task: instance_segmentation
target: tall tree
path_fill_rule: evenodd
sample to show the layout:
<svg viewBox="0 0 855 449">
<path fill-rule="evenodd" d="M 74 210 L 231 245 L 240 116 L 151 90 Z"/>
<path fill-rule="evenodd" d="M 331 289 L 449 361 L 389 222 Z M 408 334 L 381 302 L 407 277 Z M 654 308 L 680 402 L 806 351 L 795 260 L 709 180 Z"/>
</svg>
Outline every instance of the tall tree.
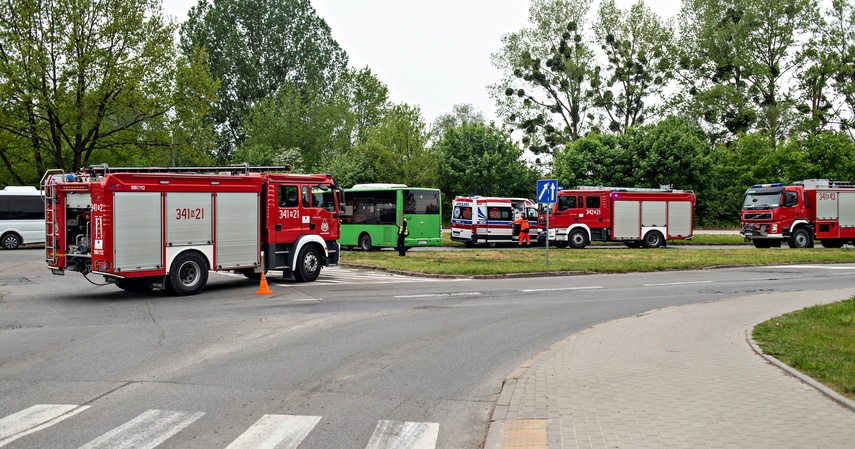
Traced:
<svg viewBox="0 0 855 449">
<path fill-rule="evenodd" d="M 831 0 L 830 6 L 812 28 L 812 36 L 799 56 L 798 60 L 802 61 L 802 69 L 798 74 L 801 101 L 798 105 L 799 110 L 805 115 L 805 124 L 802 128 L 814 134 L 818 134 L 830 125 L 835 125 L 855 139 L 855 5 L 845 0 Z"/>
<path fill-rule="evenodd" d="M 652 109 L 648 101 L 659 97 L 673 76 L 672 36 L 675 29 L 672 24 L 661 19 L 640 0 L 624 12 L 616 6 L 614 0 L 603 0 L 598 11 L 598 18 L 593 27 L 597 39 L 606 55 L 607 63 L 604 67 L 596 66 L 591 82 L 596 104 L 607 117 L 609 129 L 615 132 L 625 132 L 632 126 L 643 123 Z"/>
<path fill-rule="evenodd" d="M 491 124 L 465 123 L 459 126 L 447 128 L 437 145 L 437 150 L 441 157 L 442 163 L 440 167 L 440 187 L 448 200 L 457 195 L 532 197 L 539 174 L 525 163 L 522 157 L 523 150 L 511 140 L 509 133 Z"/>
<path fill-rule="evenodd" d="M 177 59 L 174 41 L 175 27 L 162 18 L 159 0 L 100 1 L 50 0 L 8 0 L 0 4 L 0 89 L 0 100 L 5 105 L 0 112 L 0 131 L 4 137 L 2 162 L 15 183 L 32 184 L 46 168 L 79 169 L 93 159 L 128 161 L 137 157 L 152 158 L 171 143 L 166 115 L 174 111 L 177 99 L 176 70 L 197 70 L 190 61 Z M 207 74 L 197 71 L 193 76 L 203 82 Z"/>
<path fill-rule="evenodd" d="M 493 64 L 503 72 L 503 79 L 489 88 L 505 121 L 525 131 L 523 142 L 534 154 L 551 156 L 568 142 L 578 139 L 589 119 L 588 111 L 590 100 L 586 93 L 594 56 L 584 39 L 585 19 L 590 7 L 591 0 L 533 0 L 529 12 L 530 27 L 502 37 L 502 50 L 492 56 Z"/>
<path fill-rule="evenodd" d="M 815 4 L 812 0 L 684 0 L 680 16 L 681 28 L 680 64 L 681 80 L 695 106 L 696 115 L 708 123 L 725 131 L 732 137 L 741 132 L 761 128 L 780 141 L 789 131 L 785 118 L 793 105 L 790 94 L 785 87 L 793 75 L 798 39 L 809 31 L 809 25 L 817 20 Z"/>
<path fill-rule="evenodd" d="M 282 90 L 296 87 L 303 95 L 313 89 L 327 95 L 347 67 L 347 55 L 332 37 L 329 26 L 316 13 L 309 0 L 212 0 L 199 0 L 198 4 L 190 10 L 187 21 L 181 25 L 181 44 L 185 54 L 190 54 L 197 45 L 207 50 L 212 74 L 221 81 L 218 93 L 219 101 L 213 106 L 211 115 L 220 133 L 220 156 L 226 158 L 234 146 L 244 139 L 242 127 L 250 110 L 262 99 L 270 98 Z"/>
</svg>

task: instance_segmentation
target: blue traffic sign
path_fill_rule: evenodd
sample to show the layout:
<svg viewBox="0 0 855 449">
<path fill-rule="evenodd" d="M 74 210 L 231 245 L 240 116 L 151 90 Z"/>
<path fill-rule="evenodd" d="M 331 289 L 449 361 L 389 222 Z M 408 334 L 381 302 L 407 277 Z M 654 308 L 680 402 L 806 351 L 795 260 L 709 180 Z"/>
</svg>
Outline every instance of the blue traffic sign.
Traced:
<svg viewBox="0 0 855 449">
<path fill-rule="evenodd" d="M 555 203 L 557 195 L 558 188 L 557 187 L 557 180 L 551 179 L 553 180 L 537 180 L 537 203 Z"/>
</svg>

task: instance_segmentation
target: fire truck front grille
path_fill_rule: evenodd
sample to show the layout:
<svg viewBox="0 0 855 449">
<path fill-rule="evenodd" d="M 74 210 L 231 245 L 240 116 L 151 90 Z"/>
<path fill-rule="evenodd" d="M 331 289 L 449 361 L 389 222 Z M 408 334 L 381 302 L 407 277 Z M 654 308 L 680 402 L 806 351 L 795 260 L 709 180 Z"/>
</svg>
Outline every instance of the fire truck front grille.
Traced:
<svg viewBox="0 0 855 449">
<path fill-rule="evenodd" d="M 766 212 L 762 213 L 745 213 L 744 215 L 744 219 L 747 220 L 771 220 L 772 217 L 770 212 Z"/>
</svg>

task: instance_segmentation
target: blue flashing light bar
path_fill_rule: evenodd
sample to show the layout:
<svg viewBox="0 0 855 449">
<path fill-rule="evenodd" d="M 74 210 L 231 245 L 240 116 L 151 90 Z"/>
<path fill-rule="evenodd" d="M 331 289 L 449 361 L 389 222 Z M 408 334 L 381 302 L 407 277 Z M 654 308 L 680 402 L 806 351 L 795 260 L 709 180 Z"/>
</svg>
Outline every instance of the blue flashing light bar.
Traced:
<svg viewBox="0 0 855 449">
<path fill-rule="evenodd" d="M 783 187 L 784 185 L 784 183 L 772 183 L 768 184 L 757 184 L 753 185 L 753 188 L 775 187 Z"/>
</svg>

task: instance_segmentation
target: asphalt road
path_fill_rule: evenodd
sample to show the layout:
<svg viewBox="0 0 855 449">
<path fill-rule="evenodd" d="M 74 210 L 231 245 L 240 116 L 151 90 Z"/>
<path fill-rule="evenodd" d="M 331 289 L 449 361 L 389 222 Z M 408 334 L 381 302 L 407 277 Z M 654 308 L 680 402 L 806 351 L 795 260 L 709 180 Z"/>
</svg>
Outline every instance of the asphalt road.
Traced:
<svg viewBox="0 0 855 449">
<path fill-rule="evenodd" d="M 354 272 L 337 268 L 326 270 L 317 283 L 301 284 L 268 277 L 272 295 L 257 295 L 258 283 L 234 276 L 212 273 L 209 286 L 199 296 L 176 298 L 159 293 L 136 294 L 90 283 L 80 275 L 53 276 L 42 261 L 42 248 L 0 251 L 0 446 L 14 448 L 76 448 L 117 447 L 148 432 L 143 425 L 156 421 L 173 430 L 157 448 L 261 447 L 232 443 L 267 415 L 292 417 L 304 431 L 294 438 L 300 449 L 407 447 L 380 431 L 390 426 L 435 435 L 435 448 L 480 448 L 502 382 L 513 370 L 566 336 L 596 324 L 662 307 L 713 300 L 750 293 L 852 287 L 854 266 L 765 267 L 640 274 L 485 280 L 446 280 Z M 15 414 L 41 404 L 77 405 L 72 416 L 27 434 L 19 429 L 11 440 Z"/>
</svg>

